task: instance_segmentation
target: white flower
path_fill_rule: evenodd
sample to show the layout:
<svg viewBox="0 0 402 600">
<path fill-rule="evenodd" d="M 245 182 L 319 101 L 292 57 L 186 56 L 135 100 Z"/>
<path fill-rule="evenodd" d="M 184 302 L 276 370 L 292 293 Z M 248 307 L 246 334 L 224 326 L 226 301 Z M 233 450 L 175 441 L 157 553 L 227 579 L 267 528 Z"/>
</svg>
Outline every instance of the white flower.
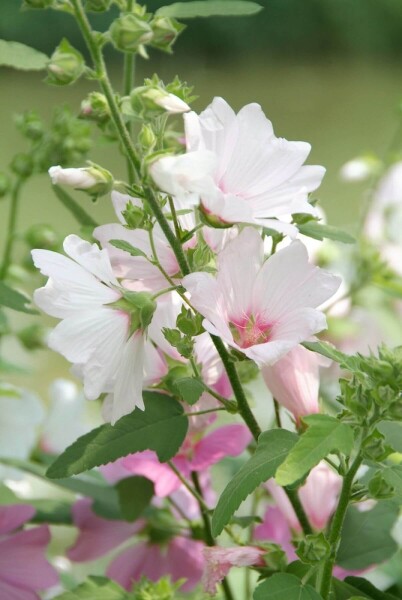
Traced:
<svg viewBox="0 0 402 600">
<path fill-rule="evenodd" d="M 87 168 L 67 168 L 63 169 L 60 165 L 50 167 L 48 171 L 53 184 L 58 185 L 67 185 L 76 189 L 90 189 L 98 183 L 96 178 L 89 172 Z"/>
<path fill-rule="evenodd" d="M 73 235 L 69 235 L 64 242 L 64 249 L 69 258 L 57 253 L 45 250 L 32 250 L 33 262 L 49 279 L 46 286 L 35 291 L 34 298 L 36 304 L 49 315 L 62 319 L 50 335 L 48 341 L 50 347 L 71 362 L 79 365 L 83 377 L 85 394 L 88 399 L 97 399 L 102 392 L 114 391 L 114 400 L 112 422 L 133 410 L 136 405 L 143 410 L 142 392 L 145 336 L 140 328 L 132 335 L 130 309 L 115 304 L 122 296 L 122 290 L 113 272 L 107 252 Z"/>
<path fill-rule="evenodd" d="M 339 278 L 308 263 L 308 254 L 302 243 L 297 241 L 276 253 L 264 262 L 263 251 L 263 241 L 255 229 L 247 227 L 235 239 L 228 243 L 218 256 L 218 271 L 216 277 L 204 272 L 193 273 L 183 278 L 183 285 L 191 293 L 191 303 L 205 318 L 203 324 L 206 330 L 221 337 L 231 346 L 244 353 L 259 365 L 272 364 L 300 343 L 327 327 L 325 316 L 317 307 L 334 294 L 340 284 Z"/>
</svg>

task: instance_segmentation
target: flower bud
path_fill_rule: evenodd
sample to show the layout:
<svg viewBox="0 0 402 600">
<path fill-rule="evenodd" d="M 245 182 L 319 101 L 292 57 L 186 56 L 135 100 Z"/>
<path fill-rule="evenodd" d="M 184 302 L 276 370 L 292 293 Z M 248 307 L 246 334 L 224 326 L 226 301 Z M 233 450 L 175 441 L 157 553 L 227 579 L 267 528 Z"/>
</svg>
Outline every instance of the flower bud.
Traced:
<svg viewBox="0 0 402 600">
<path fill-rule="evenodd" d="M 108 121 L 110 117 L 110 113 L 109 106 L 107 102 L 106 97 L 102 94 L 98 92 L 91 92 L 87 97 L 87 98 L 82 101 L 81 106 L 80 117 L 86 119 L 95 121 L 99 123 L 104 123 Z"/>
<path fill-rule="evenodd" d="M 139 46 L 150 42 L 153 36 L 152 29 L 145 18 L 134 14 L 124 14 L 113 22 L 109 30 L 112 42 L 116 48 L 124 52 L 137 52 Z"/>
<path fill-rule="evenodd" d="M 143 148 L 149 151 L 152 151 L 156 143 L 156 137 L 151 127 L 147 124 L 143 124 L 138 137 L 139 141 Z"/>
<path fill-rule="evenodd" d="M 75 189 L 85 191 L 93 196 L 100 196 L 109 193 L 113 187 L 114 179 L 110 172 L 95 164 L 91 163 L 89 167 L 81 168 L 68 168 L 64 169 L 60 166 L 53 166 L 48 170 L 53 184 L 58 185 L 67 185 Z"/>
<path fill-rule="evenodd" d="M 19 331 L 17 334 L 18 339 L 27 350 L 33 350 L 43 348 L 46 346 L 46 329 L 42 325 L 38 324 L 33 324 Z"/>
<path fill-rule="evenodd" d="M 42 138 L 44 133 L 44 126 L 42 121 L 38 115 L 33 111 L 27 111 L 23 113 L 16 116 L 16 123 L 19 129 L 23 135 L 32 140 L 38 140 Z"/>
<path fill-rule="evenodd" d="M 35 224 L 30 227 L 25 233 L 24 238 L 26 242 L 31 249 L 40 248 L 51 250 L 56 250 L 59 245 L 59 239 L 56 233 L 53 228 L 48 225 L 44 224 Z"/>
<path fill-rule="evenodd" d="M 11 170 L 22 179 L 28 178 L 32 174 L 34 166 L 32 157 L 29 154 L 20 153 L 15 155 L 10 165 Z"/>
<path fill-rule="evenodd" d="M 24 0 L 24 7 L 36 9 L 44 9 L 49 7 L 53 4 L 53 0 Z"/>
<path fill-rule="evenodd" d="M 131 106 L 136 114 L 142 117 L 153 118 L 165 113 L 172 114 L 180 114 L 189 111 L 190 107 L 176 95 L 170 93 L 158 86 L 146 85 L 134 89 L 130 95 Z"/>
<path fill-rule="evenodd" d="M 178 36 L 185 27 L 186 26 L 171 18 L 160 16 L 155 16 L 151 23 L 153 34 L 151 45 L 154 47 L 166 52 L 171 53 L 171 49 Z"/>
<path fill-rule="evenodd" d="M 85 62 L 82 54 L 78 51 L 64 38 L 53 53 L 47 66 L 47 70 L 48 76 L 46 80 L 49 83 L 55 85 L 68 85 L 74 83 L 82 74 L 85 66 Z"/>
<path fill-rule="evenodd" d="M 86 0 L 85 6 L 85 10 L 89 12 L 101 12 L 106 11 L 110 8 L 111 2 L 111 0 Z"/>
<path fill-rule="evenodd" d="M 11 182 L 9 176 L 2 172 L 0 172 L 0 198 L 2 198 L 7 195 L 11 187 Z"/>
</svg>

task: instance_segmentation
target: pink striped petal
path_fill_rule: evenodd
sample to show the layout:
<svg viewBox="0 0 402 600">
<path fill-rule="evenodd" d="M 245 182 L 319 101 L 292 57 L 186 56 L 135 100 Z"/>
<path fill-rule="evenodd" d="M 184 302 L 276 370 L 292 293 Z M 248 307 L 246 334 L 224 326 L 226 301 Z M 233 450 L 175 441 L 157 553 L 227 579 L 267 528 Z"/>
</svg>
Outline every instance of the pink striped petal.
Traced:
<svg viewBox="0 0 402 600">
<path fill-rule="evenodd" d="M 242 453 L 250 442 L 252 437 L 249 431 L 244 425 L 238 424 L 234 424 L 221 427 L 206 436 L 197 443 L 194 449 L 194 457 L 190 463 L 190 468 L 195 471 L 200 471 L 205 469 L 218 462 L 223 458 L 227 456 L 237 456 Z"/>
<path fill-rule="evenodd" d="M 21 504 L 17 505 L 0 506 L 0 535 L 8 533 L 18 528 L 33 517 L 36 511 L 31 505 L 25 504 Z"/>
</svg>

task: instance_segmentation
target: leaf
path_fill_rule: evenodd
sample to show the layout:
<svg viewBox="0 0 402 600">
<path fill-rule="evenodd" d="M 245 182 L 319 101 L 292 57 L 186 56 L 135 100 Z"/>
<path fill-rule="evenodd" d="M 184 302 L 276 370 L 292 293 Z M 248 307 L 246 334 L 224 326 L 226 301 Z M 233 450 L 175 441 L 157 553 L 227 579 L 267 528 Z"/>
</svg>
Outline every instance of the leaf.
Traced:
<svg viewBox="0 0 402 600">
<path fill-rule="evenodd" d="M 196 0 L 187 2 L 178 2 L 159 8 L 156 12 L 157 15 L 171 18 L 183 19 L 201 17 L 226 16 L 247 16 L 256 14 L 262 10 L 262 6 L 254 2 L 246 0 Z"/>
<path fill-rule="evenodd" d="M 85 227 L 89 227 L 93 229 L 98 226 L 98 223 L 83 209 L 79 203 L 75 200 L 66 192 L 60 187 L 56 185 L 53 185 L 53 189 L 56 195 L 63 205 L 70 211 L 77 221 L 80 224 Z"/>
<path fill-rule="evenodd" d="M 373 600 L 399 600 L 396 596 L 383 591 L 377 589 L 372 583 L 361 577 L 350 576 L 345 579 L 346 583 L 352 585 L 359 593 L 363 592 L 365 597 L 369 598 Z"/>
<path fill-rule="evenodd" d="M 212 517 L 212 528 L 213 536 L 219 535 L 232 516 L 246 498 L 250 494 L 262 483 L 274 476 L 276 471 L 298 439 L 297 434 L 281 429 L 274 429 L 263 433 L 259 436 L 257 447 L 255 452 L 246 464 L 242 466 L 227 486 L 220 497 Z"/>
<path fill-rule="evenodd" d="M 351 371 L 354 371 L 356 366 L 355 357 L 345 354 L 337 349 L 329 343 L 325 342 L 317 341 L 319 342 L 303 342 L 302 344 L 305 348 L 309 350 L 320 354 L 338 363 L 345 368 Z"/>
<path fill-rule="evenodd" d="M 381 470 L 381 474 L 385 481 L 394 488 L 396 498 L 401 505 L 402 503 L 402 465 L 393 465 L 395 466 L 386 467 Z"/>
<path fill-rule="evenodd" d="M 23 368 L 18 365 L 15 364 L 7 361 L 1 357 L 0 358 L 0 373 L 13 374 L 26 374 L 27 370 Z"/>
<path fill-rule="evenodd" d="M 71 505 L 67 502 L 49 499 L 29 499 L 28 502 L 36 509 L 36 513 L 31 520 L 31 522 L 40 524 L 45 523 L 61 525 L 72 525 Z"/>
<path fill-rule="evenodd" d="M 28 298 L 19 292 L 7 286 L 4 282 L 0 281 L 0 305 L 10 308 L 16 311 L 31 314 L 38 314 L 37 311 L 27 306 L 31 302 Z"/>
<path fill-rule="evenodd" d="M 183 413 L 183 408 L 178 402 L 168 395 L 155 392 L 143 392 L 145 407 L 144 411 L 137 408 L 130 414 L 119 419 L 115 425 L 106 424 L 99 427 L 79 438 L 60 455 L 47 471 L 47 476 L 51 479 L 66 478 L 118 459 L 129 454 L 148 449 L 155 451 L 162 462 L 169 460 L 176 454 L 186 435 L 189 422 Z"/>
<path fill-rule="evenodd" d="M 129 594 L 115 582 L 105 577 L 97 576 L 90 576 L 86 581 L 73 590 L 65 592 L 60 595 L 55 597 L 55 600 L 129 600 Z"/>
<path fill-rule="evenodd" d="M 0 38 L 0 66 L 4 66 L 22 70 L 41 70 L 45 69 L 49 59 L 47 55 L 21 43 L 17 42 L 2 40 Z"/>
<path fill-rule="evenodd" d="M 352 244 L 356 242 L 356 239 L 351 235 L 333 226 L 323 224 L 313 220 L 306 223 L 297 225 L 300 233 L 309 237 L 319 240 L 326 238 L 348 244 Z"/>
<path fill-rule="evenodd" d="M 354 436 L 352 428 L 333 417 L 322 414 L 315 414 L 304 417 L 303 421 L 308 425 L 308 428 L 299 439 L 295 446 L 291 449 L 286 459 L 279 467 L 276 473 L 275 478 L 278 484 L 282 486 L 290 485 L 308 474 L 310 470 L 329 454 L 336 451 L 349 455 L 353 448 L 354 442 Z"/>
<path fill-rule="evenodd" d="M 147 478 L 140 476 L 135 476 L 126 478 L 117 483 L 116 487 L 119 499 L 120 506 L 122 514 L 127 521 L 134 521 L 141 515 L 152 499 L 154 492 L 154 487 L 152 482 Z"/>
<path fill-rule="evenodd" d="M 293 575 L 285 573 L 278 573 L 263 581 L 255 590 L 253 596 L 253 600 L 322 600 L 322 598 L 311 585 L 303 585 L 300 579 Z"/>
<path fill-rule="evenodd" d="M 385 443 L 389 445 L 397 452 L 402 453 L 402 426 L 399 422 L 394 422 L 382 421 L 378 426 L 378 430 L 384 435 L 385 439 Z"/>
<path fill-rule="evenodd" d="M 348 570 L 358 570 L 367 568 L 372 565 L 381 563 L 392 556 L 397 551 L 397 545 L 390 532 L 398 516 L 399 508 L 393 501 L 380 501 L 372 510 L 361 512 L 352 506 L 347 510 L 342 530 L 341 540 L 336 560 L 336 564 Z"/>
<path fill-rule="evenodd" d="M 230 521 L 231 524 L 233 524 L 237 525 L 243 529 L 244 529 L 255 523 L 261 523 L 263 522 L 262 518 L 257 515 L 249 515 L 247 516 L 233 516 Z"/>
<path fill-rule="evenodd" d="M 197 379 L 192 377 L 186 377 L 175 380 L 174 384 L 174 388 L 177 393 L 181 399 L 185 402 L 190 405 L 194 405 L 199 399 L 202 394 L 205 390 L 203 383 Z"/>
<path fill-rule="evenodd" d="M 113 246 L 119 249 L 129 253 L 132 256 L 142 256 L 146 258 L 147 258 L 147 255 L 143 251 L 138 248 L 133 246 L 129 243 L 123 240 L 111 239 L 113 240 L 109 240 L 109 243 Z"/>
</svg>

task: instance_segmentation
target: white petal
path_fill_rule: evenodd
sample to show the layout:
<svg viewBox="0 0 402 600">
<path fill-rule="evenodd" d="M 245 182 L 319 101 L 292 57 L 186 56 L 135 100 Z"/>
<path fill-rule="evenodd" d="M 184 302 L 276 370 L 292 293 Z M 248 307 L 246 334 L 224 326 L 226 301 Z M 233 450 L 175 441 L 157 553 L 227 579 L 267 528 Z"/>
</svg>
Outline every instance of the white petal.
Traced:
<svg viewBox="0 0 402 600">
<path fill-rule="evenodd" d="M 64 241 L 63 246 L 66 253 L 79 264 L 106 284 L 113 285 L 119 285 L 113 273 L 108 254 L 106 250 L 102 250 L 95 244 L 91 244 L 75 235 L 68 235 Z"/>
<path fill-rule="evenodd" d="M 170 156 L 162 158 L 154 162 L 150 168 L 150 172 L 155 182 L 161 190 L 175 196 L 179 196 L 189 192 L 198 192 L 204 188 L 211 180 L 216 167 L 216 157 L 214 153 L 201 150 L 177 156 Z"/>
<path fill-rule="evenodd" d="M 157 350 L 150 341 L 146 341 L 144 349 L 145 350 L 144 359 L 144 386 L 152 385 L 157 383 L 167 374 L 168 370 L 167 364 L 162 355 L 162 353 Z"/>
<path fill-rule="evenodd" d="M 143 378 L 144 356 L 144 344 L 145 340 L 143 334 L 137 331 L 125 345 L 120 364 L 116 374 L 114 393 L 112 416 L 111 422 L 113 424 L 121 417 L 133 411 L 136 406 L 144 411 L 144 405 L 142 395 Z"/>
<path fill-rule="evenodd" d="M 126 222 L 122 214 L 126 209 L 128 203 L 132 203 L 133 205 L 138 207 L 142 207 L 142 203 L 140 199 L 131 196 L 127 194 L 123 194 L 116 191 L 112 191 L 111 196 L 112 203 L 117 217 L 120 222 L 125 226 Z"/>
</svg>

